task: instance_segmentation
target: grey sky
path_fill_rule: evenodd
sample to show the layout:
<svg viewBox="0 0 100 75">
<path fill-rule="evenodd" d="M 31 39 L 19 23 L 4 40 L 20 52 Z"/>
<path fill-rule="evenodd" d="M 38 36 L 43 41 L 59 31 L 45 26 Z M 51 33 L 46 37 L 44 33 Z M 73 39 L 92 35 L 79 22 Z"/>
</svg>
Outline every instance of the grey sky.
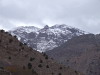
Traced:
<svg viewBox="0 0 100 75">
<path fill-rule="evenodd" d="M 47 24 L 50 26 L 56 24 L 67 24 L 67 25 L 76 27 L 84 30 L 90 32 L 96 33 L 100 33 L 100 0 L 0 0 L 0 28 L 3 28 L 7 30 L 17 26 L 31 26 L 33 25 L 38 27 L 42 27 Z"/>
</svg>

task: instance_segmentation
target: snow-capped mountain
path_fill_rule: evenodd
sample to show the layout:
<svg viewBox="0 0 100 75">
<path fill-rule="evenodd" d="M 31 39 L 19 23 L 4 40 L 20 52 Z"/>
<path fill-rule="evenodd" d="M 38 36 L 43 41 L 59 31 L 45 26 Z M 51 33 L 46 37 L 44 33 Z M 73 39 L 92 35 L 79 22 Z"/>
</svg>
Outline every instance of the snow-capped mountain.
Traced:
<svg viewBox="0 0 100 75">
<path fill-rule="evenodd" d="M 20 27 L 14 28 L 13 30 L 9 31 L 12 35 L 16 35 L 20 41 L 22 38 L 26 38 L 27 34 L 34 33 L 38 34 L 38 32 L 40 29 L 36 27 L 32 26 L 22 26 Z M 23 42 L 23 41 L 22 40 L 22 42 Z"/>
<path fill-rule="evenodd" d="M 10 31 L 9 31 L 12 35 L 16 35 L 20 41 L 24 42 L 22 43 L 27 43 L 28 45 L 29 46 L 41 52 L 46 52 L 44 51 L 52 50 L 52 49 L 61 45 L 67 41 L 67 40 L 72 38 L 73 37 L 85 34 L 85 32 L 76 28 L 68 26 L 64 24 L 60 25 L 55 25 L 51 27 L 50 28 L 47 24 L 44 28 L 40 29 L 38 28 L 33 26 L 25 27 L 19 27 L 14 29 Z"/>
</svg>

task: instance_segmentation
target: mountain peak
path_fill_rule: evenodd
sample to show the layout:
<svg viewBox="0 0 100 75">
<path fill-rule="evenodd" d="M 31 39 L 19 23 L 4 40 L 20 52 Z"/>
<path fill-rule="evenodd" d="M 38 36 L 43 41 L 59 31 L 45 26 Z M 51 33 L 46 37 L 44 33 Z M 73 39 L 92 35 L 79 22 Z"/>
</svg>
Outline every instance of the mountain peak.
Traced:
<svg viewBox="0 0 100 75">
<path fill-rule="evenodd" d="M 47 25 L 45 25 L 43 29 L 49 29 L 49 26 Z"/>
</svg>

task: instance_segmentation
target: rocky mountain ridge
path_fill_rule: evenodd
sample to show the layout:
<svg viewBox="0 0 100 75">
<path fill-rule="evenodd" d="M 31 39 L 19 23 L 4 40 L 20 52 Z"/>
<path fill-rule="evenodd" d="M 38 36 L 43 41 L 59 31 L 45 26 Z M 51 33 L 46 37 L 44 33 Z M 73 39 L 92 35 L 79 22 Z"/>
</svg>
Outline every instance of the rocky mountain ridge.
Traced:
<svg viewBox="0 0 100 75">
<path fill-rule="evenodd" d="M 27 27 L 19 27 L 10 31 L 9 31 L 12 35 L 16 35 L 21 42 L 29 44 L 27 45 L 29 46 L 36 50 L 40 52 L 44 52 L 49 50 L 53 50 L 52 49 L 59 46 L 67 41 L 67 40 L 73 38 L 71 37 L 75 37 L 81 35 L 86 34 L 86 32 L 70 26 L 68 26 L 64 24 L 60 25 L 56 25 L 49 27 L 47 24 L 44 28 L 40 29 L 38 28 L 33 26 L 29 27 L 31 26 Z"/>
</svg>

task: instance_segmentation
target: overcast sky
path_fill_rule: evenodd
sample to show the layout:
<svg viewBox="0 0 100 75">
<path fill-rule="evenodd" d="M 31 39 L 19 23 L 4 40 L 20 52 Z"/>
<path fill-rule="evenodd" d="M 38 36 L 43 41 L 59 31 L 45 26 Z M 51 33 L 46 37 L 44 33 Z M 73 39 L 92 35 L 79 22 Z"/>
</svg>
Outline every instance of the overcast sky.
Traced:
<svg viewBox="0 0 100 75">
<path fill-rule="evenodd" d="M 100 33 L 100 0 L 0 0 L 0 29 L 3 28 L 7 30 L 8 30 L 15 27 L 20 26 L 33 26 L 31 25 L 38 27 L 44 27 L 42 26 L 47 25 L 51 26 L 55 24 L 64 24 L 78 28 L 79 28 L 88 32 L 96 33 Z"/>
</svg>

